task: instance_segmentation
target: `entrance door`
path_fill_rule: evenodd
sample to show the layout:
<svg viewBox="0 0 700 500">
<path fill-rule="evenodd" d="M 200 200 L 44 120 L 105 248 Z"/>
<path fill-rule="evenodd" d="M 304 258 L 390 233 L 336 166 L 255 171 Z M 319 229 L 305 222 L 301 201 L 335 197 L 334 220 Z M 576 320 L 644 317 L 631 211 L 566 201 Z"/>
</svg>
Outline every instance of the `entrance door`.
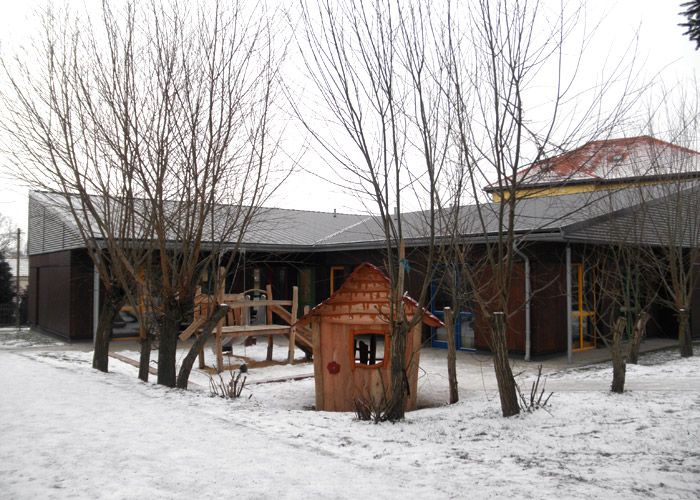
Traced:
<svg viewBox="0 0 700 500">
<path fill-rule="evenodd" d="M 431 312 L 439 319 L 444 322 L 444 307 L 452 307 L 453 302 L 452 299 L 452 293 L 459 293 L 459 285 L 456 273 L 452 272 L 448 273 L 438 271 L 433 278 L 431 285 L 432 300 L 431 303 Z M 454 318 L 454 328 L 455 344 L 458 350 L 474 350 L 474 328 L 473 315 L 465 311 L 458 311 Z M 432 327 L 431 346 L 439 348 L 447 348 L 447 334 L 446 327 Z M 446 278 L 450 280 L 454 280 L 454 284 L 445 281 Z M 462 309 L 467 309 L 465 304 L 460 304 Z"/>
<path fill-rule="evenodd" d="M 597 337 L 595 322 L 595 314 L 596 304 L 594 270 L 591 268 L 585 270 L 581 264 L 572 264 L 572 329 L 571 334 L 573 351 L 581 351 L 595 348 Z"/>
</svg>

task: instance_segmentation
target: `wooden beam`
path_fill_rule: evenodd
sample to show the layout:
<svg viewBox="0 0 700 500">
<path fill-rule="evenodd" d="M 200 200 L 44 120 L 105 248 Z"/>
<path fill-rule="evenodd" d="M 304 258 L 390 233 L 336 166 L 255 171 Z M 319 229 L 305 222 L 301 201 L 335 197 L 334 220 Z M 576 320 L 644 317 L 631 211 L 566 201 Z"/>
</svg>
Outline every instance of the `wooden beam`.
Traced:
<svg viewBox="0 0 700 500">
<path fill-rule="evenodd" d="M 281 325 L 252 325 L 248 326 L 240 326 L 222 327 L 222 337 L 227 338 L 240 338 L 250 336 L 275 335 L 277 334 L 282 335 L 288 335 L 290 332 L 290 327 Z"/>
<path fill-rule="evenodd" d="M 206 322 L 206 319 L 200 317 L 193 322 L 188 328 L 179 335 L 179 340 L 183 341 L 187 340 L 190 336 Z"/>
<path fill-rule="evenodd" d="M 300 375 L 296 375 L 284 377 L 279 377 L 275 378 L 265 379 L 257 381 L 246 382 L 246 385 L 255 385 L 271 383 L 277 383 L 281 382 L 301 380 L 314 377 L 314 374 L 302 374 Z"/>
<path fill-rule="evenodd" d="M 216 336 L 216 340 L 215 347 L 216 345 L 217 373 L 220 373 L 223 369 L 222 335 L 222 331 L 224 319 L 223 318 L 217 323 Z M 225 269 L 223 267 L 219 269 L 219 281 L 218 298 L 220 303 L 223 302 L 224 298 Z"/>
<path fill-rule="evenodd" d="M 272 361 L 273 357 L 273 353 L 274 345 L 273 336 L 269 334 L 267 342 L 267 346 L 266 361 Z M 271 326 L 272 322 L 272 311 L 271 307 L 267 306 L 266 309 L 266 324 Z M 269 283 L 266 287 L 267 300 L 272 300 L 272 291 L 271 286 Z"/>
<path fill-rule="evenodd" d="M 292 298 L 291 317 L 290 324 L 291 326 L 289 334 L 289 356 L 288 363 L 294 365 L 294 354 L 295 346 L 296 328 L 295 324 L 297 319 L 298 297 L 298 287 L 294 286 L 292 293 Z"/>
<path fill-rule="evenodd" d="M 244 300 L 228 301 L 224 301 L 231 309 L 238 308 L 245 308 L 259 306 L 269 306 L 273 305 L 280 306 L 291 306 L 293 301 L 287 300 L 269 300 Z"/>
<path fill-rule="evenodd" d="M 139 368 L 139 362 L 136 361 L 122 355 L 115 353 L 110 352 L 108 356 L 123 362 L 136 367 Z M 157 375 L 157 370 L 149 365 L 148 369 L 149 373 L 153 375 Z"/>
<path fill-rule="evenodd" d="M 315 385 L 316 407 L 316 411 L 324 411 L 323 380 L 323 372 L 321 350 L 320 325 L 320 318 L 314 317 L 312 320 L 311 326 L 313 342 L 313 355 L 314 369 Z"/>
</svg>

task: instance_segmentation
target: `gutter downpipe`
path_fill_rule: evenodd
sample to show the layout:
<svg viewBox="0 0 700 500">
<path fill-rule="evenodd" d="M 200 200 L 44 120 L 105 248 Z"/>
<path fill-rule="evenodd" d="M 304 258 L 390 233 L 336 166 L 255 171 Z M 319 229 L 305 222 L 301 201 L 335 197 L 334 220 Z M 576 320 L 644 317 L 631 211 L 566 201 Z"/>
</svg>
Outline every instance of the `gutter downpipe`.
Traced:
<svg viewBox="0 0 700 500">
<path fill-rule="evenodd" d="M 525 309 L 526 317 L 526 328 L 525 361 L 531 361 L 531 294 L 530 271 L 530 258 L 517 247 L 517 242 L 513 245 L 515 253 L 524 259 L 525 275 L 525 291 L 526 311 Z"/>
<path fill-rule="evenodd" d="M 572 364 L 572 338 L 571 334 L 572 328 L 572 313 L 571 272 L 572 267 L 571 264 L 571 248 L 567 243 L 566 250 L 566 291 L 567 313 L 567 360 L 568 364 Z"/>
</svg>

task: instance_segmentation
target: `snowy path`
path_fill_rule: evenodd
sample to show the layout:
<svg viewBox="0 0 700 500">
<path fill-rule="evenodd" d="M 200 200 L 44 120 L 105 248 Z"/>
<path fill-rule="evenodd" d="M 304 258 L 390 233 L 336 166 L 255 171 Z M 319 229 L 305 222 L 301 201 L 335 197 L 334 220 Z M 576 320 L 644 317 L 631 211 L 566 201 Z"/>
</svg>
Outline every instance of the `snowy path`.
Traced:
<svg viewBox="0 0 700 500">
<path fill-rule="evenodd" d="M 456 405 L 434 407 L 410 413 L 403 423 L 376 425 L 355 421 L 353 415 L 305 411 L 313 401 L 313 379 L 252 387 L 251 398 L 228 402 L 199 393 L 171 390 L 137 381 L 130 368 L 113 364 L 113 373 L 103 374 L 90 369 L 90 353 L 73 351 L 66 349 L 0 351 L 0 416 L 0 498 L 215 498 L 219 496 L 268 499 L 349 498 L 368 496 L 380 499 L 409 495 L 420 499 L 467 498 L 581 499 L 602 498 L 699 498 L 700 490 L 700 359 L 660 359 L 652 366 L 631 367 L 627 379 L 640 387 L 619 397 L 608 393 L 610 370 L 599 366 L 552 373 L 547 387 L 555 391 L 549 409 L 510 419 L 500 418 L 497 396 L 491 392 L 489 374 L 461 360 L 462 401 Z M 439 356 L 425 356 L 423 387 L 441 393 L 444 365 Z"/>
</svg>

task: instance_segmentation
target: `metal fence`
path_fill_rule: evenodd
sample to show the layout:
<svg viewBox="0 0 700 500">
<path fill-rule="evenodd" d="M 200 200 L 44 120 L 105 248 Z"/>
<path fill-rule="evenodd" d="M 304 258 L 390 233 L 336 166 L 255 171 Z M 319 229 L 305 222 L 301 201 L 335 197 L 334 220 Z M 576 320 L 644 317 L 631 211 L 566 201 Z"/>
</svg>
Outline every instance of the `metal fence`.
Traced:
<svg viewBox="0 0 700 500">
<path fill-rule="evenodd" d="M 3 304 L 0 304 L 0 327 L 8 327 L 17 325 L 16 314 L 16 304 L 12 303 L 7 303 Z M 27 323 L 27 301 L 22 301 L 20 304 L 20 313 L 19 311 L 20 326 L 25 326 Z"/>
</svg>

